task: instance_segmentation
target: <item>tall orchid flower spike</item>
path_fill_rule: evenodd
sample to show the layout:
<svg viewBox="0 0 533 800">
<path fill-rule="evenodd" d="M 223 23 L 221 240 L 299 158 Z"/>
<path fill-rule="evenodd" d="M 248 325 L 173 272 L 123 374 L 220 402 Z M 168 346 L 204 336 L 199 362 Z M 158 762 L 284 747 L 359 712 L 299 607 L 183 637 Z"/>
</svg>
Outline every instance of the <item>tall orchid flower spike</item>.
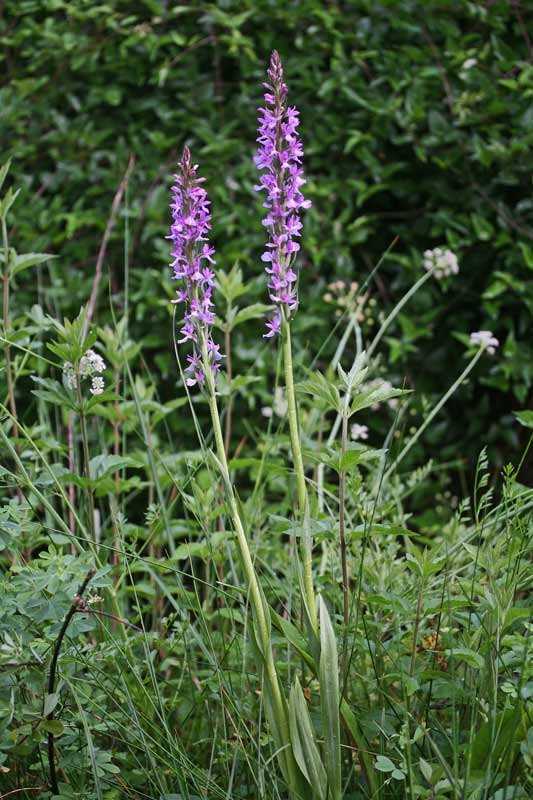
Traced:
<svg viewBox="0 0 533 800">
<path fill-rule="evenodd" d="M 196 176 L 198 166 L 192 163 L 189 147 L 185 147 L 179 165 L 179 172 L 174 175 L 175 183 L 172 189 L 172 202 L 170 206 L 172 214 L 171 234 L 166 238 L 172 240 L 171 267 L 174 271 L 174 279 L 181 281 L 181 286 L 173 303 L 183 304 L 184 309 L 179 343 L 192 342 L 192 353 L 187 356 L 188 365 L 185 371 L 191 376 L 186 379 L 189 386 L 204 386 L 203 346 L 207 351 L 207 360 L 214 375 L 219 370 L 221 357 L 220 346 L 214 343 L 210 332 L 215 319 L 212 296 L 215 274 L 210 266 L 216 263 L 213 257 L 216 250 L 209 244 L 207 235 L 211 228 L 210 204 L 206 191 L 201 185 L 205 179 Z"/>
<path fill-rule="evenodd" d="M 263 84 L 266 90 L 264 95 L 265 107 L 259 108 L 258 151 L 253 160 L 260 171 L 266 170 L 254 190 L 268 192 L 264 206 L 268 212 L 262 223 L 269 232 L 269 239 L 262 257 L 269 280 L 269 297 L 277 307 L 267 325 L 266 338 L 275 337 L 281 330 L 282 318 L 289 319 L 298 306 L 297 287 L 297 273 L 294 266 L 296 255 L 300 249 L 299 239 L 301 235 L 302 225 L 300 218 L 301 210 L 311 207 L 311 202 L 304 198 L 301 189 L 306 182 L 303 176 L 302 159 L 304 154 L 302 143 L 298 137 L 299 113 L 297 109 L 287 105 L 287 87 L 284 81 L 283 68 L 277 51 L 273 51 L 267 73 L 269 81 Z"/>
<path fill-rule="evenodd" d="M 273 50 L 267 72 L 268 82 L 263 84 L 266 90 L 264 95 L 265 107 L 259 108 L 258 151 L 253 161 L 262 173 L 258 186 L 253 187 L 258 191 L 264 190 L 268 193 L 264 206 L 268 210 L 263 222 L 270 236 L 262 257 L 269 279 L 269 296 L 276 309 L 267 324 L 266 339 L 282 334 L 286 394 L 291 443 L 297 487 L 299 512 L 304 532 L 302 536 L 302 552 L 304 587 L 311 624 L 317 629 L 317 617 L 312 575 L 312 543 L 308 521 L 309 507 L 301 445 L 293 373 L 290 321 L 298 306 L 297 284 L 298 276 L 295 265 L 302 228 L 301 211 L 310 207 L 312 202 L 305 199 L 301 190 L 305 183 L 302 166 L 303 146 L 298 136 L 299 114 L 297 109 L 287 105 L 287 92 L 282 65 L 278 52 Z"/>
</svg>

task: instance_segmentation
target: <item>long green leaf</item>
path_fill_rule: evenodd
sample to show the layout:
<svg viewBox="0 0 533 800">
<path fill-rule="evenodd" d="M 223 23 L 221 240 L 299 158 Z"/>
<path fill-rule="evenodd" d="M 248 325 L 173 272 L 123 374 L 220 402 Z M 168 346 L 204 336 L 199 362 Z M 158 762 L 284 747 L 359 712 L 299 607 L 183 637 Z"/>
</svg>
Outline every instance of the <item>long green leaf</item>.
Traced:
<svg viewBox="0 0 533 800">
<path fill-rule="evenodd" d="M 342 795 L 341 780 L 340 720 L 339 707 L 339 672 L 336 641 L 332 624 L 324 601 L 320 597 L 320 639 L 321 649 L 319 675 L 322 714 L 325 744 L 325 765 L 328 781 L 328 800 L 340 800 Z"/>
<path fill-rule="evenodd" d="M 292 748 L 297 763 L 309 784 L 312 797 L 321 800 L 327 800 L 327 777 L 316 742 L 313 728 L 307 706 L 298 678 L 297 678 L 291 689 L 289 703 L 289 720 Z"/>
</svg>

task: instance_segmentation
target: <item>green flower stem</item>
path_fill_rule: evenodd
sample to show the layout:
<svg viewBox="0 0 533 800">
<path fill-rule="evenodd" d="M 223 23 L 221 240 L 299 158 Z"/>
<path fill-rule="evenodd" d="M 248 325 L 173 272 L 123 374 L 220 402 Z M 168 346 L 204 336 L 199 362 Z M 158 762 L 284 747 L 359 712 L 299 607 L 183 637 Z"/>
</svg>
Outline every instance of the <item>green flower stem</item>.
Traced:
<svg viewBox="0 0 533 800">
<path fill-rule="evenodd" d="M 378 332 L 369 346 L 367 352 L 367 359 L 369 360 L 389 326 L 410 299 L 433 275 L 433 270 L 429 270 L 417 281 L 401 299 L 383 322 Z"/>
<path fill-rule="evenodd" d="M 290 736 L 286 705 L 282 693 L 273 656 L 271 636 L 271 624 L 258 580 L 229 472 L 216 395 L 215 384 L 209 361 L 205 339 L 201 337 L 202 359 L 217 456 L 225 486 L 230 513 L 234 527 L 257 621 L 261 651 L 265 660 L 266 674 L 272 694 L 279 733 L 285 748 L 279 755 L 284 758 L 290 783 L 296 787 L 299 782 L 299 772 L 290 747 Z"/>
<path fill-rule="evenodd" d="M 7 227 L 5 216 L 1 218 L 4 265 L 3 284 L 3 325 L 6 341 L 9 334 L 10 324 L 10 279 L 9 256 L 9 249 Z M 6 370 L 6 377 L 8 390 L 9 402 L 14 424 L 14 435 L 18 436 L 16 403 L 15 401 L 12 370 L 10 344 L 6 343 L 5 348 Z"/>
<path fill-rule="evenodd" d="M 84 461 L 84 471 L 88 484 L 87 491 L 89 502 L 90 526 L 90 530 L 92 534 L 93 541 L 96 545 L 96 531 L 95 508 L 93 490 L 91 485 L 90 464 L 90 459 L 88 437 L 83 399 L 81 394 L 80 377 L 77 373 L 76 378 L 76 387 L 79 410 L 79 414 L 82 442 Z"/>
<path fill-rule="evenodd" d="M 391 474 L 416 443 L 438 413 L 470 373 L 479 360 L 486 347 L 481 347 L 473 358 L 468 364 L 465 369 L 432 410 L 421 426 L 407 443 L 384 476 L 383 480 L 386 481 Z"/>
<path fill-rule="evenodd" d="M 8 339 L 10 331 L 10 282 L 9 247 L 7 225 L 5 215 L 1 219 L 4 264 L 3 285 L 3 327 L 5 346 L 6 379 L 8 392 L 9 404 L 13 421 L 13 435 L 17 438 L 19 433 L 17 409 L 14 386 L 10 344 Z M 18 485 L 16 491 L 20 503 L 22 503 L 22 492 Z"/>
<path fill-rule="evenodd" d="M 343 606 L 343 619 L 346 630 L 349 622 L 349 585 L 347 561 L 347 549 L 345 533 L 345 494 L 346 470 L 341 470 L 339 477 L 339 532 L 342 578 Z M 345 409 L 342 418 L 341 458 L 342 460 L 347 450 L 348 430 L 348 409 Z"/>
<path fill-rule="evenodd" d="M 311 622 L 316 631 L 318 625 L 312 571 L 312 539 L 307 527 L 306 521 L 309 510 L 309 505 L 300 440 L 293 372 L 291 337 L 289 321 L 283 318 L 283 349 L 285 380 L 287 399 L 290 436 L 293 455 L 294 468 L 297 482 L 297 489 L 302 535 L 302 553 L 304 589 Z"/>
</svg>

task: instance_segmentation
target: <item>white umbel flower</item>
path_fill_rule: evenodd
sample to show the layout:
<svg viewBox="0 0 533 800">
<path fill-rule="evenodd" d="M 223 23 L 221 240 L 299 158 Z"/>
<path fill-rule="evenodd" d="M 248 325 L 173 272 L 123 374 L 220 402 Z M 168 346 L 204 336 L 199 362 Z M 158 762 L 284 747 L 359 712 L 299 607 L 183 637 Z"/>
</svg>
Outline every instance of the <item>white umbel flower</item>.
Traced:
<svg viewBox="0 0 533 800">
<path fill-rule="evenodd" d="M 99 376 L 92 377 L 90 392 L 94 395 L 99 395 L 103 393 L 104 389 L 104 381 L 103 377 Z"/>
<path fill-rule="evenodd" d="M 470 333 L 470 344 L 486 349 L 489 354 L 493 355 L 498 347 L 499 345 L 499 340 L 495 337 L 491 331 L 485 330 Z"/>
<path fill-rule="evenodd" d="M 90 393 L 94 395 L 99 395 L 103 393 L 104 389 L 104 380 L 101 374 L 106 369 L 106 365 L 102 357 L 92 349 L 88 349 L 80 359 L 77 373 L 72 362 L 65 362 L 63 366 L 63 377 L 65 386 L 69 389 L 76 390 L 78 384 L 78 380 L 85 379 L 91 379 Z"/>
<path fill-rule="evenodd" d="M 459 267 L 457 257 L 450 249 L 434 248 L 436 249 L 424 251 L 424 267 L 427 271 L 431 271 L 438 280 L 459 272 Z"/>
<path fill-rule="evenodd" d="M 367 425 L 353 424 L 351 427 L 350 432 L 351 438 L 354 440 L 367 440 L 369 433 Z"/>
<path fill-rule="evenodd" d="M 105 370 L 106 366 L 102 357 L 90 348 L 81 359 L 80 362 L 80 374 L 89 376 L 96 373 L 99 374 Z"/>
</svg>

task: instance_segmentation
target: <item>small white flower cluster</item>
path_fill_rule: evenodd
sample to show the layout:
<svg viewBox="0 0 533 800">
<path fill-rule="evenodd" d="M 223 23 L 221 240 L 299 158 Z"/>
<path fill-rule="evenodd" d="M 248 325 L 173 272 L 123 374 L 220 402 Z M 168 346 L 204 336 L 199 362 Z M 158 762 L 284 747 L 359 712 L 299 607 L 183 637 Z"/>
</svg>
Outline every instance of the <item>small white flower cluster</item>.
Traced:
<svg viewBox="0 0 533 800">
<path fill-rule="evenodd" d="M 72 362 L 66 361 L 63 366 L 63 376 L 65 384 L 68 389 L 76 389 L 77 382 L 76 378 L 76 374 L 73 367 Z"/>
<path fill-rule="evenodd" d="M 90 348 L 81 359 L 80 362 L 80 375 L 84 376 L 90 376 L 96 373 L 102 373 L 106 367 L 105 363 L 102 357 Z"/>
<path fill-rule="evenodd" d="M 368 440 L 368 428 L 366 425 L 354 424 L 351 426 L 350 433 L 352 440 Z"/>
<path fill-rule="evenodd" d="M 435 277 L 439 280 L 444 277 L 448 277 L 453 274 L 457 274 L 459 271 L 458 261 L 456 256 L 450 249 L 434 248 L 436 249 L 424 251 L 424 268 L 428 271 L 432 271 Z"/>
<path fill-rule="evenodd" d="M 99 376 L 92 377 L 90 392 L 94 395 L 99 395 L 103 393 L 104 389 L 104 381 L 103 377 Z"/>
<path fill-rule="evenodd" d="M 79 371 L 79 378 L 91 378 L 91 383 L 90 392 L 94 395 L 99 395 L 103 393 L 104 389 L 104 380 L 101 374 L 105 370 L 106 366 L 102 357 L 91 348 L 80 358 Z M 67 361 L 63 366 L 63 372 L 65 385 L 70 389 L 76 389 L 77 383 L 77 377 L 76 372 L 72 363 Z"/>
<path fill-rule="evenodd" d="M 486 349 L 489 354 L 493 355 L 499 345 L 499 340 L 495 337 L 491 331 L 485 330 L 470 333 L 470 344 Z"/>
</svg>

